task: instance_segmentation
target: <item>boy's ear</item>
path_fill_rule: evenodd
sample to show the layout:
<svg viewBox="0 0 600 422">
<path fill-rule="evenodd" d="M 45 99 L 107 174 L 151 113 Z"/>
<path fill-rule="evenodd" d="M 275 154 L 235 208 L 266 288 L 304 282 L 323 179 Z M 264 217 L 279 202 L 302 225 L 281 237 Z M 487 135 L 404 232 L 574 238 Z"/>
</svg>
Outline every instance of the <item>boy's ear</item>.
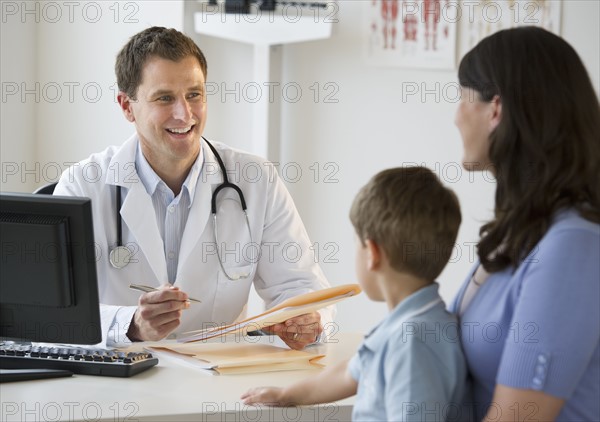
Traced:
<svg viewBox="0 0 600 422">
<path fill-rule="evenodd" d="M 381 251 L 378 245 L 372 240 L 366 238 L 365 242 L 367 249 L 367 262 L 368 270 L 372 271 L 378 269 L 380 265 L 381 261 Z"/>
</svg>

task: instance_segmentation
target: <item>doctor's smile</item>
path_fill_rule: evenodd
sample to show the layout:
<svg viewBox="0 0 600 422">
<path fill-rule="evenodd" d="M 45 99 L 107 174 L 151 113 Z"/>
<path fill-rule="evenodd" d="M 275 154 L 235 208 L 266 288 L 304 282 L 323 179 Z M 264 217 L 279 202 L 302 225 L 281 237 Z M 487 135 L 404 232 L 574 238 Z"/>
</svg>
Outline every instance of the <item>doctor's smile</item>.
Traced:
<svg viewBox="0 0 600 422">
<path fill-rule="evenodd" d="M 193 125 L 186 128 L 178 129 L 166 129 L 169 133 L 177 135 L 185 135 L 189 133 L 194 126 Z"/>
<path fill-rule="evenodd" d="M 192 125 L 187 127 L 181 128 L 169 128 L 165 129 L 165 130 L 171 138 L 175 139 L 179 141 L 184 140 L 190 136 L 194 142 L 198 142 L 197 139 L 197 135 L 194 130 L 197 125 Z"/>
</svg>

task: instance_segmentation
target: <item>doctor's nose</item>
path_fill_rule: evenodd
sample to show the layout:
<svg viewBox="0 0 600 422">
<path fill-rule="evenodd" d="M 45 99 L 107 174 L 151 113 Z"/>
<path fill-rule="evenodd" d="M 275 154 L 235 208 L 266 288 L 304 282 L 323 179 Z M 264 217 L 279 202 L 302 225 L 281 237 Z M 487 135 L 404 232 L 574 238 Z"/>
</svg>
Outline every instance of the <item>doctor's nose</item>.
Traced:
<svg viewBox="0 0 600 422">
<path fill-rule="evenodd" d="M 187 122 L 191 119 L 192 115 L 191 107 L 187 100 L 182 98 L 183 99 L 177 99 L 173 105 L 172 114 L 174 119 L 181 120 Z"/>
</svg>

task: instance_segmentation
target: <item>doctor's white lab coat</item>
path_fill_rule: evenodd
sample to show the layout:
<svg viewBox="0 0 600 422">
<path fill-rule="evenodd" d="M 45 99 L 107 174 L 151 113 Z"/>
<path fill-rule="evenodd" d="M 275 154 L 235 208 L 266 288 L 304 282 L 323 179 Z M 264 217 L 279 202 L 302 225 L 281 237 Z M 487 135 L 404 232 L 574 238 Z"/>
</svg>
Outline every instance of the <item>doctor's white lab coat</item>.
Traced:
<svg viewBox="0 0 600 422">
<path fill-rule="evenodd" d="M 215 244 L 213 222 L 210 206 L 212 192 L 224 179 L 215 156 L 205 142 L 201 139 L 204 162 L 181 242 L 176 280 L 172 283 L 191 297 L 200 299 L 202 303 L 194 303 L 184 312 L 177 333 L 230 323 L 243 316 L 252 282 L 268 308 L 288 298 L 329 286 L 315 258 L 307 233 L 288 192 L 272 164 L 261 158 L 217 143 L 213 143 L 225 164 L 229 180 L 240 187 L 245 197 L 252 238 L 250 243 L 246 222 L 237 194 L 231 189 L 222 189 L 217 198 L 219 245 Z M 158 287 L 169 282 L 164 249 L 151 199 L 136 173 L 135 160 L 138 143 L 136 134 L 119 147 L 111 147 L 73 166 L 64 172 L 55 190 L 54 195 L 91 197 L 92 203 L 103 342 L 110 346 L 128 343 L 126 333 L 141 293 L 130 289 L 129 283 L 143 284 Z M 122 205 L 120 209 L 123 242 L 133 253 L 132 262 L 122 269 L 114 269 L 109 262 L 109 253 L 117 244 L 116 185 L 122 186 Z M 235 281 L 228 280 L 222 271 L 215 251 L 219 248 L 228 275 L 251 272 L 249 276 Z M 332 321 L 334 309 L 321 310 L 323 325 Z"/>
</svg>

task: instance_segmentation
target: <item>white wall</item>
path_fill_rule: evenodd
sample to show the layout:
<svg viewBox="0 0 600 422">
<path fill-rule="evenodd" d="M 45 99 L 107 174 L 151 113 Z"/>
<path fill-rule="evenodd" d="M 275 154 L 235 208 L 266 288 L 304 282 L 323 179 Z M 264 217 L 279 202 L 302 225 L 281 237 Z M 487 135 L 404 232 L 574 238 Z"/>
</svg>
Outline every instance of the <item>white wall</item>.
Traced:
<svg viewBox="0 0 600 422">
<path fill-rule="evenodd" d="M 36 100 L 30 94 L 22 98 L 22 88 L 32 87 L 37 79 L 37 26 L 33 20 L 24 22 L 19 19 L 3 19 L 11 11 L 2 4 L 2 23 L 0 27 L 0 38 L 1 42 L 0 55 L 1 70 L 0 71 L 2 95 L 0 99 L 0 153 L 1 167 L 0 190 L 9 191 L 31 190 L 35 184 L 24 177 L 24 169 L 35 169 L 34 161 L 37 135 L 36 130 Z"/>
<path fill-rule="evenodd" d="M 472 264 L 472 243 L 476 241 L 479 225 L 492 214 L 494 185 L 487 174 L 468 174 L 458 170 L 462 154 L 459 135 L 453 124 L 455 104 L 452 98 L 436 98 L 435 94 L 410 96 L 402 102 L 403 83 L 416 83 L 419 87 L 434 90 L 456 82 L 455 71 L 427 71 L 367 66 L 363 58 L 361 33 L 363 1 L 341 1 L 333 36 L 330 40 L 285 46 L 283 54 L 284 67 L 282 85 L 292 81 L 302 87 L 303 97 L 296 103 L 283 101 L 281 169 L 287 165 L 288 185 L 313 241 L 317 243 L 322 267 L 333 285 L 355 282 L 353 232 L 347 217 L 350 204 L 357 190 L 376 172 L 384 168 L 409 163 L 425 163 L 459 194 L 463 213 L 463 223 L 458 240 L 459 252 L 440 278 L 442 294 L 449 301 Z M 120 144 L 134 129 L 122 116 L 114 100 L 114 57 L 127 38 L 143 28 L 154 24 L 186 29 L 191 35 L 191 10 L 198 8 L 195 2 L 165 1 L 118 2 L 119 15 L 116 24 L 114 2 L 101 2 L 101 16 L 96 23 L 95 6 L 78 3 L 70 23 L 66 5 L 61 20 L 55 23 L 52 9 L 40 10 L 40 23 L 36 24 L 30 15 L 2 15 L 2 79 L 4 96 L 6 84 L 38 81 L 41 85 L 39 102 L 28 94 L 23 102 L 19 93 L 2 99 L 1 129 L 2 176 L 0 191 L 28 191 L 52 178 L 57 169 L 112 144 Z M 563 35 L 581 55 L 598 90 L 600 78 L 600 2 L 570 0 L 563 5 Z M 209 66 L 208 81 L 234 91 L 236 81 L 242 86 L 252 80 L 252 48 L 247 45 L 206 37 L 195 37 L 208 58 Z M 231 94 L 222 98 L 220 93 L 209 97 L 209 119 L 205 135 L 247 150 L 251 144 L 252 104 Z M 339 305 L 338 322 L 344 331 L 365 331 L 385 314 L 385 306 L 371 303 L 364 295 Z M 14 175 L 4 172 L 9 164 L 22 162 L 32 169 L 39 162 L 38 179 L 21 171 Z M 335 103 L 326 103 L 323 98 L 333 90 L 324 88 L 328 82 L 336 86 Z M 319 83 L 319 99 L 315 102 L 315 83 Z M 61 97 L 55 103 L 57 85 L 61 87 Z M 94 103 L 98 85 L 103 92 Z M 73 86 L 73 101 L 69 97 L 69 86 Z M 299 179 L 293 170 L 303 169 Z M 181 22 L 185 6 L 185 27 Z"/>
<path fill-rule="evenodd" d="M 123 118 L 116 102 L 116 78 L 114 74 L 114 65 L 116 54 L 130 36 L 149 26 L 158 25 L 183 29 L 183 1 L 166 1 L 122 2 L 87 1 L 79 2 L 2 2 L 2 138 L 2 175 L 0 190 L 29 192 L 39 186 L 56 180 L 68 165 L 108 146 L 122 143 L 135 129 Z M 12 94 L 4 89 L 18 84 L 19 92 Z M 12 175 L 15 164 L 19 169 Z M 26 89 L 31 92 L 22 96 Z"/>
</svg>

